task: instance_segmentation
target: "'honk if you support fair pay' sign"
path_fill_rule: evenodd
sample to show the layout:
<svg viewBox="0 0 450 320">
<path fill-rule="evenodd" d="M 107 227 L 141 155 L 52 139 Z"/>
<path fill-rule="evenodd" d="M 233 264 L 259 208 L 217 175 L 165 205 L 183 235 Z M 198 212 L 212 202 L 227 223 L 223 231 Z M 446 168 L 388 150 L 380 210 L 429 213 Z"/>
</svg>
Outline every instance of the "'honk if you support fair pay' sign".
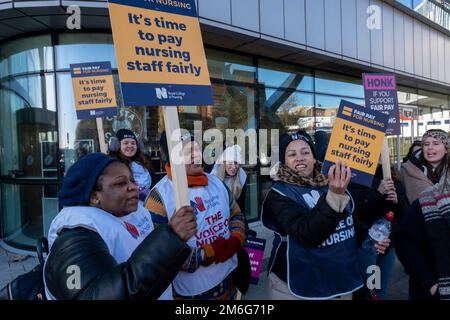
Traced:
<svg viewBox="0 0 450 320">
<path fill-rule="evenodd" d="M 364 73 L 363 78 L 366 108 L 384 113 L 389 115 L 388 126 L 386 131 L 386 135 L 400 135 L 401 133 L 397 93 L 396 80 L 395 75 L 391 74 L 378 74 Z"/>
<path fill-rule="evenodd" d="M 109 0 L 109 11 L 120 79 L 125 105 L 136 106 L 144 106 L 209 105 L 213 103 L 211 87 L 199 24 L 195 6 L 195 0 Z"/>
<path fill-rule="evenodd" d="M 352 181 L 370 187 L 376 170 L 386 130 L 387 129 L 389 116 L 380 112 L 374 111 L 344 100 L 342 100 L 338 110 L 337 116 L 333 128 L 323 167 L 323 172 L 327 173 L 330 166 L 338 160 L 345 162 L 352 170 Z"/>
</svg>

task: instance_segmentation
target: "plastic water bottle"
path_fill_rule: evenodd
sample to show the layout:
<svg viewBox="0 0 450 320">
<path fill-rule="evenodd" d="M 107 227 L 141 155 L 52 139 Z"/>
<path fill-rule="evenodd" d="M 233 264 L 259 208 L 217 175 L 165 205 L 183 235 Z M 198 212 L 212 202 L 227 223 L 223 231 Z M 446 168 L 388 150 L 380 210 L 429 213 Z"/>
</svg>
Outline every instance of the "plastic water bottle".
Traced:
<svg viewBox="0 0 450 320">
<path fill-rule="evenodd" d="M 377 255 L 378 253 L 375 247 L 375 243 L 383 240 L 389 237 L 391 230 L 391 222 L 393 219 L 394 213 L 390 211 L 386 213 L 385 217 L 375 221 L 371 228 L 369 230 L 367 239 L 363 242 L 362 247 L 365 251 L 372 254 Z"/>
</svg>

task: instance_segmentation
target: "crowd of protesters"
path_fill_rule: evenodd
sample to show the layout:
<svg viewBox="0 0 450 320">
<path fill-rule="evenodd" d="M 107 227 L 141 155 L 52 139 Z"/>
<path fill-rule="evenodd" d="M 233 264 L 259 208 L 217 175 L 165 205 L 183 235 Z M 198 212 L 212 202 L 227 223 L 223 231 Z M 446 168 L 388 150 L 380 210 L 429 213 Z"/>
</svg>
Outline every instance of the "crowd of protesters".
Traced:
<svg viewBox="0 0 450 320">
<path fill-rule="evenodd" d="M 137 137 L 131 130 L 121 128 L 110 142 L 108 154 L 96 153 L 85 155 L 68 170 L 58 196 L 63 208 L 51 224 L 48 236 L 50 251 L 43 269 L 46 299 L 109 299 L 228 300 L 236 298 L 238 291 L 245 293 L 249 285 L 250 267 L 248 255 L 243 248 L 247 238 L 257 234 L 249 228 L 245 217 L 247 177 L 241 149 L 236 145 L 229 146 L 219 155 L 211 173 L 205 172 L 202 164 L 201 143 L 188 133 L 181 135 L 182 151 L 187 177 L 190 205 L 176 209 L 171 165 L 165 132 L 160 137 L 161 156 L 167 175 L 157 182 L 152 168 Z M 450 299 L 450 210 L 449 137 L 443 130 L 433 129 L 426 132 L 420 141 L 413 142 L 399 172 L 392 167 L 392 176 L 384 177 L 379 163 L 371 188 L 351 183 L 352 170 L 343 162 L 338 161 L 322 174 L 322 163 L 330 135 L 317 133 L 315 141 L 304 131 L 281 135 L 279 142 L 279 162 L 271 169 L 272 186 L 263 199 L 261 217 L 264 226 L 274 232 L 273 246 L 267 268 L 270 299 L 386 299 L 396 256 L 409 276 L 409 299 Z M 373 243 L 374 251 L 363 250 L 362 243 L 367 239 L 369 227 L 389 211 L 394 213 L 390 238 Z M 76 289 L 67 287 L 67 268 L 74 265 L 84 271 Z M 378 265 L 380 272 L 380 285 L 374 289 L 367 286 L 368 266 Z"/>
</svg>

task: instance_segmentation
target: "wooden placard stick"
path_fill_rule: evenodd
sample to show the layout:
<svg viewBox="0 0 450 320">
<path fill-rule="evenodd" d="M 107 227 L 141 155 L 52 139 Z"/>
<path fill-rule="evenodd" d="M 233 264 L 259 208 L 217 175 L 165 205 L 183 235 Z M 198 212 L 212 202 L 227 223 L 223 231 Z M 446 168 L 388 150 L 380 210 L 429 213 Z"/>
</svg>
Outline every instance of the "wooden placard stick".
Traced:
<svg viewBox="0 0 450 320">
<path fill-rule="evenodd" d="M 166 135 L 169 153 L 170 165 L 172 176 L 172 180 L 176 204 L 176 210 L 179 210 L 181 207 L 190 205 L 187 179 L 185 166 L 183 161 L 172 159 L 172 151 L 177 144 L 181 142 L 178 113 L 176 106 L 163 106 L 164 120 L 166 132 Z"/>
<path fill-rule="evenodd" d="M 383 179 L 390 178 L 391 178 L 391 170 L 389 154 L 389 149 L 387 135 L 386 137 L 385 135 L 384 140 L 382 147 L 381 156 L 383 175 Z"/>
<path fill-rule="evenodd" d="M 104 136 L 103 123 L 101 116 L 96 118 L 96 123 L 98 135 L 99 143 L 101 152 L 106 154 L 107 150 L 107 147 Z"/>
</svg>

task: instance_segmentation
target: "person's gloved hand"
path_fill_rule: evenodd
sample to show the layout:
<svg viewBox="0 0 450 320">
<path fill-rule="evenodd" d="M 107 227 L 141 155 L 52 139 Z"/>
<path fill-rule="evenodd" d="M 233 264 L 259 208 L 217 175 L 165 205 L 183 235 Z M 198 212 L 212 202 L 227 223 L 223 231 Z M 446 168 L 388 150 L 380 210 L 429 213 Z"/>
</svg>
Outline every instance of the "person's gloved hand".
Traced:
<svg viewBox="0 0 450 320">
<path fill-rule="evenodd" d="M 211 246 L 214 253 L 214 262 L 218 263 L 222 263 L 230 258 L 242 247 L 241 240 L 237 236 L 233 235 L 229 239 L 225 239 L 222 237 L 220 237 L 213 242 L 210 246 Z"/>
</svg>

